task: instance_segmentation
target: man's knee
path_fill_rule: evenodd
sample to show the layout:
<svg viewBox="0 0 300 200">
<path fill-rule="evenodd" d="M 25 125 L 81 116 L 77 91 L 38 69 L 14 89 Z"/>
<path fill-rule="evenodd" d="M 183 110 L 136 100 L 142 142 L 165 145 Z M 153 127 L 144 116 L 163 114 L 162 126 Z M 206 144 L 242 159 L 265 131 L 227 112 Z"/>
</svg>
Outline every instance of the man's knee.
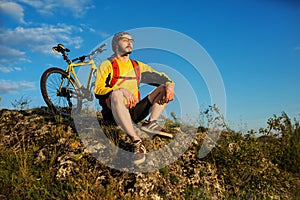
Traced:
<svg viewBox="0 0 300 200">
<path fill-rule="evenodd" d="M 121 101 L 122 99 L 123 101 L 123 95 L 121 91 L 119 90 L 115 90 L 111 93 L 110 98 L 111 102 L 112 102 L 116 103 Z"/>
<path fill-rule="evenodd" d="M 149 99 L 152 104 L 158 103 L 158 102 L 162 100 L 165 95 L 165 85 L 161 85 L 159 86 L 150 94 L 149 95 Z"/>
<path fill-rule="evenodd" d="M 165 87 L 167 86 L 164 85 L 160 85 L 156 88 L 160 91 L 165 91 Z"/>
</svg>

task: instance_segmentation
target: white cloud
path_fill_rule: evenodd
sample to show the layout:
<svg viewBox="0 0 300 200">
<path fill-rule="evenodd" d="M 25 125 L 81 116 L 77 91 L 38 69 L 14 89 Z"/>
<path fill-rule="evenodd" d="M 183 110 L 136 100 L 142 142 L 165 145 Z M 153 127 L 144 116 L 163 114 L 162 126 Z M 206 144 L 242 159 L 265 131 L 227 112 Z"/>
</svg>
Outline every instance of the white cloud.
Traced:
<svg viewBox="0 0 300 200">
<path fill-rule="evenodd" d="M 16 67 L 4 66 L 0 65 L 0 72 L 5 73 L 9 73 L 15 71 L 22 71 L 22 68 L 18 67 Z"/>
<path fill-rule="evenodd" d="M 3 30 L 0 34 L 1 41 L 0 50 L 0 54 L 1 58 L 10 58 L 12 57 L 16 58 L 20 58 L 25 56 L 25 52 L 31 52 L 50 53 L 52 46 L 60 42 L 65 44 L 72 45 L 80 47 L 83 41 L 81 37 L 77 36 L 72 36 L 73 33 L 77 31 L 75 27 L 66 25 L 65 24 L 51 25 L 44 24 L 43 26 L 37 27 L 26 28 L 22 27 L 18 27 L 14 29 Z M 22 50 L 16 50 L 15 48 L 20 49 Z"/>
<path fill-rule="evenodd" d="M 36 88 L 36 84 L 35 82 L 21 81 L 2 80 L 1 80 L 0 81 L 0 94 L 14 93 L 15 92 L 27 90 L 35 90 Z"/>
<path fill-rule="evenodd" d="M 13 68 L 4 66 L 0 66 L 0 72 L 4 73 L 8 73 L 13 71 Z"/>
<path fill-rule="evenodd" d="M 60 8 L 59 3 L 59 1 L 44 0 L 21 0 L 19 1 L 30 6 L 34 8 L 39 13 L 43 15 L 53 15 L 56 9 Z"/>
<path fill-rule="evenodd" d="M 0 2 L 0 13 L 10 16 L 13 19 L 20 23 L 21 23 L 25 24 L 24 17 L 24 10 L 22 6 L 16 3 L 12 2 Z"/>
<path fill-rule="evenodd" d="M 89 25 L 85 24 L 82 24 L 81 22 L 79 29 L 80 32 L 85 32 L 83 31 L 88 30 L 90 32 L 94 33 L 97 31 Z"/>
<path fill-rule="evenodd" d="M 83 41 L 82 37 L 72 35 L 77 33 L 79 28 L 63 24 L 51 25 L 44 24 L 39 27 L 28 27 L 30 28 L 19 27 L 12 29 L 0 30 L 0 71 L 7 73 L 21 69 L 17 69 L 12 66 L 18 63 L 31 62 L 27 55 L 30 55 L 30 52 L 35 52 L 39 53 L 50 54 L 52 47 L 58 43 L 62 43 L 68 46 L 73 46 L 76 48 L 80 48 Z"/>
<path fill-rule="evenodd" d="M 12 66 L 20 62 L 31 62 L 29 55 L 33 52 L 48 54 L 51 53 L 51 48 L 58 43 L 62 43 L 68 46 L 72 46 L 75 48 L 80 48 L 83 41 L 83 39 L 77 35 L 87 31 L 89 32 L 96 33 L 94 29 L 88 25 L 82 24 L 78 26 L 67 25 L 62 23 L 53 25 L 47 24 L 39 24 L 28 21 L 24 26 L 20 26 L 8 29 L 0 28 L 0 71 L 6 73 L 17 70 Z M 54 14 L 61 15 L 75 15 L 78 17 L 85 14 L 90 9 L 94 8 L 91 4 L 91 0 L 62 0 L 58 1 L 54 0 L 0 0 L 0 12 L 10 16 L 20 22 L 24 22 L 24 9 L 31 12 L 33 11 L 26 8 L 31 7 L 38 12 L 50 15 Z M 106 35 L 104 32 L 99 35 Z"/>
<path fill-rule="evenodd" d="M 93 4 L 93 0 L 58 0 L 60 1 L 54 0 L 2 0 L 0 3 L 0 13 L 8 15 L 19 22 L 25 23 L 24 16 L 24 7 L 21 5 L 26 5 L 32 7 L 38 13 L 42 15 L 49 16 L 57 15 L 57 14 L 61 15 L 72 16 L 78 18 L 83 17 L 90 9 L 95 9 L 95 5 Z"/>
<path fill-rule="evenodd" d="M 23 52 L 13 48 L 11 48 L 7 46 L 0 44 L 0 62 L 2 59 L 6 59 L 14 57 L 23 57 L 25 56 L 25 52 Z"/>
<path fill-rule="evenodd" d="M 44 6 L 46 2 L 45 1 L 37 0 L 20 0 L 18 1 L 29 5 L 35 8 L 39 8 L 43 7 L 43 4 Z"/>
<path fill-rule="evenodd" d="M 100 31 L 99 34 L 100 36 L 104 38 L 107 38 L 112 35 L 110 34 L 109 33 Z"/>
<path fill-rule="evenodd" d="M 53 15 L 58 12 L 62 13 L 66 13 L 66 12 L 70 13 L 74 16 L 77 17 L 81 17 L 86 14 L 87 11 L 94 8 L 94 6 L 92 5 L 90 0 L 59 0 L 61 1 L 53 0 L 20 0 L 20 2 L 24 3 L 36 9 L 36 11 L 43 15 Z"/>
<path fill-rule="evenodd" d="M 91 4 L 89 3 L 92 1 L 86 0 L 61 0 L 60 2 L 62 3 L 63 7 L 64 7 L 71 10 L 75 17 L 81 17 L 86 14 L 87 11 L 91 9 L 96 8 Z"/>
<path fill-rule="evenodd" d="M 0 44 L 0 72 L 5 73 L 9 73 L 15 71 L 15 70 L 19 71 L 22 69 L 18 68 L 12 67 L 14 63 L 17 63 L 18 61 L 29 62 L 27 58 L 24 56 L 26 56 L 25 52 Z"/>
</svg>

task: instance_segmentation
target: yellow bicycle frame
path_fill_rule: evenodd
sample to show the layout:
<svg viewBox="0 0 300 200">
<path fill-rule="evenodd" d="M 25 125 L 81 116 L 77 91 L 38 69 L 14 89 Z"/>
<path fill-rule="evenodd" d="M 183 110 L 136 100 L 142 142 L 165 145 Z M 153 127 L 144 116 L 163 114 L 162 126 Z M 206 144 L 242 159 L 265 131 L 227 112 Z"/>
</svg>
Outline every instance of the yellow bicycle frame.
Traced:
<svg viewBox="0 0 300 200">
<path fill-rule="evenodd" d="M 89 66 L 90 64 L 91 68 L 87 82 L 85 88 L 89 89 L 91 85 L 92 76 L 93 74 L 97 69 L 97 68 L 93 59 L 92 59 L 87 62 L 83 62 L 73 63 L 69 64 L 66 70 L 64 71 L 66 71 L 68 75 L 68 79 L 70 79 L 71 75 L 72 74 L 75 80 L 75 81 L 79 87 L 80 88 L 84 87 L 83 86 L 78 77 L 74 69 L 74 67 Z"/>
</svg>

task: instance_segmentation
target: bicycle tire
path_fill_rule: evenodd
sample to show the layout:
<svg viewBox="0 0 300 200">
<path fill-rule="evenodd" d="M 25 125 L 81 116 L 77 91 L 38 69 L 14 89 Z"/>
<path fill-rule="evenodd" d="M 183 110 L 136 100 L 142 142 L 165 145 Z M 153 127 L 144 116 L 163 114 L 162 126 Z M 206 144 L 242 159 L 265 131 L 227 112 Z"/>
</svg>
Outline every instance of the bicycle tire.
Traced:
<svg viewBox="0 0 300 200">
<path fill-rule="evenodd" d="M 63 70 L 59 68 L 49 68 L 42 74 L 40 82 L 40 87 L 43 98 L 48 107 L 56 114 L 62 114 L 60 115 L 71 117 L 71 115 L 77 113 L 81 110 L 82 104 L 81 94 L 78 86 L 71 76 L 69 80 L 67 77 L 69 75 Z M 62 83 L 61 90 L 59 88 Z"/>
</svg>

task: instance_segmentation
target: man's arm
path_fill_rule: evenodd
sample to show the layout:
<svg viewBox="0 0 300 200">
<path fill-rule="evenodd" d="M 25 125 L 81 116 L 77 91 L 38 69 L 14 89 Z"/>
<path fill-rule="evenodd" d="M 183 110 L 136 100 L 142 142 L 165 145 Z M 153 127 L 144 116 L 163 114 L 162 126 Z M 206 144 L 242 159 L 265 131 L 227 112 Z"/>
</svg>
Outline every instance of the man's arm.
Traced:
<svg viewBox="0 0 300 200">
<path fill-rule="evenodd" d="M 107 83 L 113 74 L 111 67 L 110 61 L 107 60 L 107 61 L 102 62 L 98 68 L 96 74 L 95 84 L 94 93 L 97 95 L 105 95 L 111 92 L 113 88 L 107 87 Z"/>
<path fill-rule="evenodd" d="M 145 64 L 141 62 L 139 62 L 139 64 L 141 72 L 141 83 L 143 83 L 155 86 L 164 85 L 173 85 L 174 87 L 174 83 L 165 73 L 159 72 L 155 70 L 151 67 L 150 66 Z"/>
<path fill-rule="evenodd" d="M 141 82 L 147 84 L 155 86 L 165 85 L 165 95 L 162 100 L 165 103 L 167 103 L 173 100 L 174 98 L 174 83 L 165 73 L 159 72 L 155 70 L 151 67 L 141 62 L 139 62 L 139 65 L 141 69 Z"/>
</svg>

